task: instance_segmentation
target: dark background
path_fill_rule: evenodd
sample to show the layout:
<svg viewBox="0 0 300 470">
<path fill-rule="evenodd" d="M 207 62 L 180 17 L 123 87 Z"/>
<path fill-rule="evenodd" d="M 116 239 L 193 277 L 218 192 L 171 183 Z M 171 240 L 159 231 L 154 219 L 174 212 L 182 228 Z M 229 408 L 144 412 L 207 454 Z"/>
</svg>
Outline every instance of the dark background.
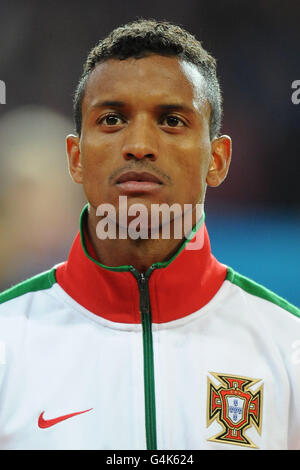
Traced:
<svg viewBox="0 0 300 470">
<path fill-rule="evenodd" d="M 0 2 L 0 79 L 5 81 L 7 90 L 6 105 L 0 105 L 0 155 L 1 161 L 0 190 L 2 265 L 0 276 L 0 287 L 5 288 L 9 285 L 65 259 L 72 239 L 77 229 L 78 215 L 84 202 L 79 189 L 71 183 L 67 174 L 63 134 L 72 130 L 72 94 L 89 50 L 115 27 L 140 17 L 171 21 L 183 26 L 196 36 L 217 60 L 224 102 L 223 133 L 230 135 L 233 141 L 233 156 L 229 176 L 220 188 L 207 190 L 206 219 L 214 252 L 220 260 L 270 288 L 300 306 L 300 184 L 300 106 L 292 103 L 292 82 L 300 79 L 300 2 L 296 0 L 236 1 L 167 0 L 146 2 L 113 0 L 112 1 L 46 1 Z M 42 179 L 49 187 L 45 194 L 31 189 Z M 57 151 L 53 158 L 51 152 L 53 138 L 57 138 Z M 41 210 L 46 199 L 52 197 L 52 204 Z M 32 147 L 41 133 L 44 137 L 36 148 Z M 33 182 L 30 169 L 39 166 Z M 61 160 L 65 179 L 61 180 Z M 42 234 L 35 228 L 44 225 Z M 45 243 L 36 241 L 37 234 Z M 49 229 L 50 220 L 56 228 Z"/>
</svg>

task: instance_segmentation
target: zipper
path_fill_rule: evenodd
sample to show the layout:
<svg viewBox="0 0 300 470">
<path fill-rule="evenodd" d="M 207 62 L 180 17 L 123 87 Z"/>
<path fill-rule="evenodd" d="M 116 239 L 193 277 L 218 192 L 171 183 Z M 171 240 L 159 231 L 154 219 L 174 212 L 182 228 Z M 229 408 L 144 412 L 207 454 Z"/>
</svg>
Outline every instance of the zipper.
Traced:
<svg viewBox="0 0 300 470">
<path fill-rule="evenodd" d="M 133 267 L 132 272 L 136 278 L 138 283 L 140 298 L 140 309 L 143 334 L 144 371 L 144 385 L 145 407 L 145 416 L 146 438 L 147 450 L 157 450 L 156 425 L 155 392 L 154 375 L 153 339 L 152 336 L 152 321 L 150 301 L 148 280 L 155 267 L 150 267 L 145 275 L 141 273 L 138 273 Z"/>
</svg>

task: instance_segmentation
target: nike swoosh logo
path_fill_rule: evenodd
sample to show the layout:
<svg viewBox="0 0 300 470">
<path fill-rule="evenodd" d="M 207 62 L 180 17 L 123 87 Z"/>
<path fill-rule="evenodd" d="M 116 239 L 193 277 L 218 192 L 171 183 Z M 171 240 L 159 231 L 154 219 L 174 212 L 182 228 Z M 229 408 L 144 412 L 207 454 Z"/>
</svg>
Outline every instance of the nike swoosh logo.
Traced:
<svg viewBox="0 0 300 470">
<path fill-rule="evenodd" d="M 65 415 L 52 419 L 47 420 L 43 418 L 45 411 L 42 412 L 39 417 L 38 422 L 38 426 L 41 428 L 47 428 L 57 424 L 65 420 L 75 416 L 78 415 L 91 411 L 93 408 L 90 409 L 73 413 Z"/>
</svg>

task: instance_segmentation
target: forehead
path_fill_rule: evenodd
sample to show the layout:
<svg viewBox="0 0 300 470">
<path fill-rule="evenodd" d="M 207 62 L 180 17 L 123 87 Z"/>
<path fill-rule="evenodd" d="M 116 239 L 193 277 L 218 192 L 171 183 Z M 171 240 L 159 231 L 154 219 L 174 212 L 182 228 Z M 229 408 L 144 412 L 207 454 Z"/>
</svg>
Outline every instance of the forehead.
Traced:
<svg viewBox="0 0 300 470">
<path fill-rule="evenodd" d="M 129 58 L 125 60 L 111 59 L 105 61 L 97 65 L 90 75 L 86 84 L 83 102 L 83 108 L 92 106 L 100 99 L 113 99 L 122 101 L 134 98 L 137 104 L 144 102 L 155 104 L 160 104 L 163 102 L 183 102 L 193 107 L 199 111 L 207 105 L 205 93 L 205 81 L 202 75 L 196 66 L 185 61 L 179 60 L 174 57 L 168 57 L 157 55 L 149 55 L 149 56 L 137 59 L 133 58 Z"/>
</svg>

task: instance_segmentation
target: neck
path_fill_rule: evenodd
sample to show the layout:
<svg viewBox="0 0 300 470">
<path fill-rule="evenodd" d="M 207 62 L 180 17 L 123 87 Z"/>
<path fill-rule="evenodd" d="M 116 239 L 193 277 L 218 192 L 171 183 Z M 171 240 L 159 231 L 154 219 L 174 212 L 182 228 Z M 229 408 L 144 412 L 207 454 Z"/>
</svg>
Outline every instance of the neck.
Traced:
<svg viewBox="0 0 300 470">
<path fill-rule="evenodd" d="M 185 240 L 184 227 L 183 222 L 181 237 L 174 238 L 174 220 L 170 224 L 170 238 L 162 238 L 162 229 L 159 230 L 159 239 L 154 239 L 150 237 L 146 239 L 140 239 L 135 240 L 129 237 L 122 239 L 119 238 L 113 239 L 108 238 L 103 240 L 97 237 L 96 228 L 99 219 L 90 206 L 87 221 L 88 236 L 99 261 L 104 265 L 114 267 L 127 265 L 132 265 L 135 269 L 141 273 L 145 273 L 150 266 L 155 263 L 167 261 L 174 255 Z M 192 216 L 192 226 L 194 227 L 199 219 L 199 215 L 194 210 Z"/>
</svg>

